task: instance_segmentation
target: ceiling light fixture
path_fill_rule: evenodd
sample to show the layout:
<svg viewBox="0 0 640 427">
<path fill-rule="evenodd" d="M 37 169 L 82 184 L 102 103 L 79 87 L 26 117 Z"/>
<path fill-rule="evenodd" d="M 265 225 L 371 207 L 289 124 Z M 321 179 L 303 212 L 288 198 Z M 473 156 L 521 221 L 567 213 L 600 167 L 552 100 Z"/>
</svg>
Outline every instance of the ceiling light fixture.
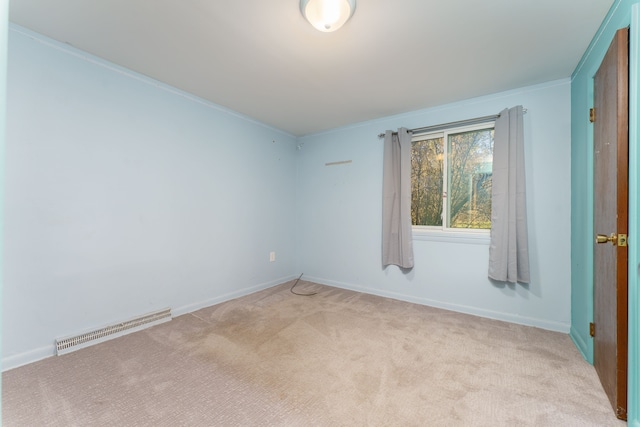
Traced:
<svg viewBox="0 0 640 427">
<path fill-rule="evenodd" d="M 300 0 L 300 7 L 302 14 L 317 30 L 324 32 L 332 32 L 337 30 L 347 22 L 353 14 L 355 9 L 355 0 Z"/>
</svg>

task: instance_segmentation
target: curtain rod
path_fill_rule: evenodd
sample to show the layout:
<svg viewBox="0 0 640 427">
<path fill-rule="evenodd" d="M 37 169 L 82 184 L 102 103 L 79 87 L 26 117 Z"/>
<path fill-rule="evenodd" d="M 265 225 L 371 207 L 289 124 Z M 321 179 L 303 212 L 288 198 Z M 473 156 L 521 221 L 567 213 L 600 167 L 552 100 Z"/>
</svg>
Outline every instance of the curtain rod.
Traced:
<svg viewBox="0 0 640 427">
<path fill-rule="evenodd" d="M 417 128 L 409 129 L 410 132 L 417 133 L 433 132 L 456 126 L 473 125 L 487 122 L 492 121 L 500 117 L 500 114 L 495 114 L 476 118 L 457 121 L 441 124 Z M 381 132 L 378 136 L 379 138 L 383 138 L 386 134 Z M 527 112 L 527 108 L 523 108 L 523 114 Z"/>
</svg>

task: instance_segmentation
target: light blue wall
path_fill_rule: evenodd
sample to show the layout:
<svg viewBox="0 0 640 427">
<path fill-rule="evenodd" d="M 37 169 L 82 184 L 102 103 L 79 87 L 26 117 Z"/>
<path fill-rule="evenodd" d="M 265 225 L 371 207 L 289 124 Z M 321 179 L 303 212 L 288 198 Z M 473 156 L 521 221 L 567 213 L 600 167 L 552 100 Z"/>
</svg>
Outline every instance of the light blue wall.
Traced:
<svg viewBox="0 0 640 427">
<path fill-rule="evenodd" d="M 572 281 L 572 319 L 571 336 L 587 360 L 593 363 L 593 342 L 589 335 L 588 325 L 593 319 L 593 130 L 588 118 L 588 109 L 593 106 L 593 78 L 606 52 L 617 29 L 631 25 L 630 50 L 630 169 L 629 264 L 629 378 L 628 419 L 629 425 L 640 426 L 640 341 L 640 333 L 638 311 L 640 307 L 639 280 L 640 257 L 637 244 L 640 240 L 640 232 L 638 226 L 640 206 L 638 172 L 640 157 L 638 150 L 638 102 L 640 94 L 638 87 L 639 56 L 638 51 L 640 43 L 637 13 L 639 1 L 617 0 L 615 2 L 572 76 L 572 151 L 571 155 L 572 169 L 572 252 L 571 259 Z"/>
<path fill-rule="evenodd" d="M 8 88 L 8 133 L 6 147 L 4 314 L 3 353 L 5 369 L 54 354 L 54 339 L 169 306 L 178 314 L 288 280 L 295 270 L 294 221 L 296 139 L 292 136 L 13 25 L 9 33 Z M 277 262 L 269 263 L 269 251 L 276 251 Z"/>
<path fill-rule="evenodd" d="M 358 124 L 322 133 L 299 138 L 297 187 L 298 253 L 298 270 L 308 278 L 322 283 L 549 329 L 568 332 L 570 323 L 570 81 L 566 79 L 540 85 Z M 530 286 L 496 286 L 487 279 L 488 239 L 455 241 L 441 237 L 433 241 L 414 238 L 415 268 L 405 275 L 395 267 L 381 268 L 382 142 L 377 136 L 382 131 L 403 126 L 413 128 L 489 115 L 519 104 L 528 109 L 525 119 L 525 145 L 532 280 Z M 328 166 L 324 163 L 351 160 L 348 164 Z"/>
<path fill-rule="evenodd" d="M 8 32 L 8 0 L 0 0 L 0 172 L 4 170 L 4 153 L 6 126 L 6 83 Z M 0 173 L 0 314 L 2 310 L 3 262 L 2 254 L 3 246 L 3 229 L 4 173 Z M 0 318 L 0 331 L 2 331 L 2 322 Z M 2 350 L 2 345 L 0 341 L 0 355 Z M 1 416 L 1 406 L 0 408 L 0 418 Z"/>
<path fill-rule="evenodd" d="M 632 1 L 618 1 L 571 82 L 563 80 L 354 125 L 299 139 L 13 25 L 10 29 L 7 155 L 5 209 L 3 324 L 3 355 L 4 369 L 53 354 L 53 339 L 168 306 L 179 314 L 289 279 L 294 271 L 320 282 L 545 328 L 570 332 L 588 358 L 592 350 L 586 327 L 592 317 L 591 280 L 591 178 L 590 130 L 584 110 L 589 103 L 591 74 L 615 28 L 629 24 Z M 487 281 L 488 239 L 415 239 L 417 267 L 406 276 L 393 267 L 383 271 L 380 264 L 382 145 L 376 134 L 402 126 L 417 127 L 486 115 L 520 103 L 530 110 L 525 118 L 532 285 L 499 287 Z M 630 424 L 638 425 L 638 318 L 638 278 L 635 269 L 631 275 L 630 399 Z M 638 151 L 632 147 L 632 229 L 631 236 L 632 270 L 640 263 L 632 238 L 638 239 Z M 277 251 L 277 263 L 268 263 L 268 251 Z M 353 160 L 347 165 L 325 166 L 326 162 Z M 638 42 L 637 20 L 634 35 L 636 66 Z M 0 14 L 0 32 L 6 24 L 6 14 Z M 637 81 L 635 119 L 637 144 Z M 0 61 L 0 83 L 5 63 Z"/>
</svg>

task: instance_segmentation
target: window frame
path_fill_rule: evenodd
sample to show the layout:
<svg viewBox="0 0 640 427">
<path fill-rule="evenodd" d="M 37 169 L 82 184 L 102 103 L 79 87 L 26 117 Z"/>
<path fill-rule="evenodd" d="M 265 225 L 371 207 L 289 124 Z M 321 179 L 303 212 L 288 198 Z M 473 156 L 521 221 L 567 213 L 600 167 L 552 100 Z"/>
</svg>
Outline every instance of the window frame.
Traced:
<svg viewBox="0 0 640 427">
<path fill-rule="evenodd" d="M 444 241 L 458 241 L 466 243 L 479 244 L 489 243 L 491 229 L 455 228 L 449 226 L 446 216 L 448 213 L 448 201 L 444 194 L 448 194 L 448 175 L 449 135 L 472 131 L 485 130 L 495 130 L 495 119 L 484 122 L 470 125 L 454 126 L 436 130 L 419 132 L 412 135 L 412 149 L 414 142 L 427 139 L 442 138 L 443 142 L 443 192 L 442 196 L 443 200 L 442 221 L 442 226 L 412 225 L 412 232 L 414 239 L 421 240 Z"/>
</svg>

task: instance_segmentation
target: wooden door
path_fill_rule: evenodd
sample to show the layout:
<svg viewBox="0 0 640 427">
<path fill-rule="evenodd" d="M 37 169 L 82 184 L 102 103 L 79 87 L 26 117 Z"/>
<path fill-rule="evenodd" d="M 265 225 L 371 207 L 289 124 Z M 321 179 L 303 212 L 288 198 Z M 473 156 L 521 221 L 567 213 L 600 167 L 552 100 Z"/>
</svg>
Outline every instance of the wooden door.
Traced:
<svg viewBox="0 0 640 427">
<path fill-rule="evenodd" d="M 597 233 L 594 254 L 594 365 L 618 418 L 626 419 L 627 397 L 627 357 L 628 305 L 627 270 L 628 260 L 626 242 L 628 224 L 628 29 L 619 29 L 616 34 L 595 76 L 594 85 L 594 104 L 595 110 L 594 133 L 594 228 Z"/>
</svg>

